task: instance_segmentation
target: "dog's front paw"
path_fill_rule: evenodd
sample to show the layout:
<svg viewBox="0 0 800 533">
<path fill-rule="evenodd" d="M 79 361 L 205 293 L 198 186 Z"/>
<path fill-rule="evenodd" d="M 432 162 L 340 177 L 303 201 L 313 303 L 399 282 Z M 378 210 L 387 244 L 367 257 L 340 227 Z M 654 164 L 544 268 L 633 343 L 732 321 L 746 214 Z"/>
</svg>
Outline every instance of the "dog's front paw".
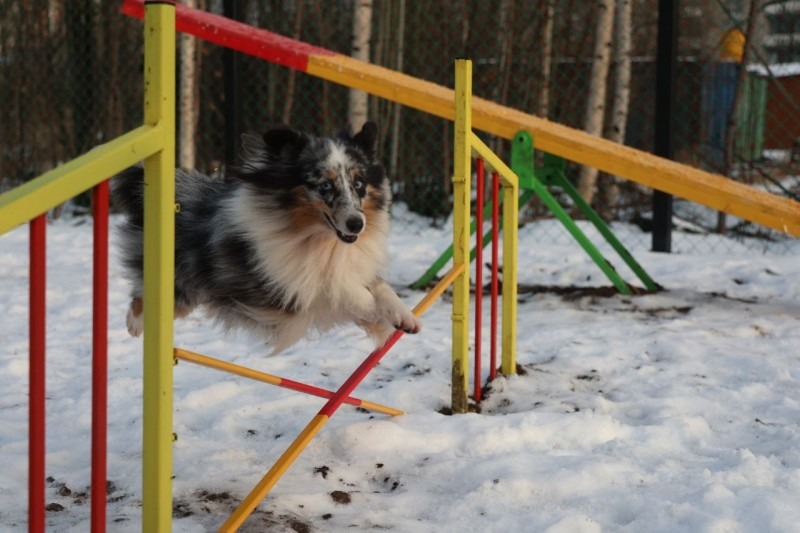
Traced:
<svg viewBox="0 0 800 533">
<path fill-rule="evenodd" d="M 407 309 L 403 309 L 403 312 L 397 317 L 393 323 L 395 328 L 409 334 L 417 334 L 421 329 L 421 321 L 412 313 Z"/>
</svg>

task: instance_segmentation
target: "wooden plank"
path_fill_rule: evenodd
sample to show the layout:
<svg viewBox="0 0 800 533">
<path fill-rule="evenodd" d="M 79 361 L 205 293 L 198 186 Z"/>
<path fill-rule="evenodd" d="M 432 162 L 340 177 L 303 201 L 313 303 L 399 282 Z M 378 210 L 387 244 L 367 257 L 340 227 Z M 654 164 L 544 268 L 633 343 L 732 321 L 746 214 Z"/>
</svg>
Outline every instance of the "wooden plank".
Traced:
<svg viewBox="0 0 800 533">
<path fill-rule="evenodd" d="M 472 128 L 510 139 L 520 130 L 530 131 L 539 149 L 565 158 L 710 207 L 795 236 L 800 236 L 800 203 L 762 191 L 722 176 L 661 158 L 593 135 L 479 98 L 472 98 Z M 449 120 L 454 118 L 454 91 L 407 75 L 340 55 L 335 56 L 310 56 L 307 73 L 370 93 Z"/>
</svg>

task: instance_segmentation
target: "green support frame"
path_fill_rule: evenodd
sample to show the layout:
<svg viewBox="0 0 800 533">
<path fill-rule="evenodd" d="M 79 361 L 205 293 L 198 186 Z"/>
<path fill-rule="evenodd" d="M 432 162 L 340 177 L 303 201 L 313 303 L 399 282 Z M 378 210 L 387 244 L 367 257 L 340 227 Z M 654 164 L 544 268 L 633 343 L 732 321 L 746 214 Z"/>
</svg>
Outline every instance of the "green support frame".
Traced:
<svg viewBox="0 0 800 533">
<path fill-rule="evenodd" d="M 606 223 L 583 199 L 566 177 L 565 172 L 566 163 L 564 159 L 550 154 L 544 154 L 543 167 L 534 168 L 534 147 L 532 135 L 525 131 L 519 131 L 512 140 L 511 159 L 511 168 L 520 178 L 519 186 L 522 193 L 519 198 L 519 207 L 523 206 L 535 195 L 541 200 L 585 251 L 621 294 L 630 295 L 639 290 L 624 281 L 608 260 L 601 253 L 549 191 L 548 186 L 559 186 L 570 198 L 574 204 L 595 227 L 625 263 L 644 285 L 646 291 L 654 292 L 661 289 L 616 237 Z M 452 246 L 449 246 L 422 276 L 410 286 L 414 288 L 421 288 L 429 285 L 452 257 Z M 482 245 L 487 245 L 491 238 L 491 230 L 483 236 Z M 475 232 L 477 223 L 473 220 L 470 227 L 471 234 Z M 491 212 L 491 203 L 484 208 L 485 215 Z M 475 247 L 471 251 L 471 261 L 475 256 Z"/>
</svg>

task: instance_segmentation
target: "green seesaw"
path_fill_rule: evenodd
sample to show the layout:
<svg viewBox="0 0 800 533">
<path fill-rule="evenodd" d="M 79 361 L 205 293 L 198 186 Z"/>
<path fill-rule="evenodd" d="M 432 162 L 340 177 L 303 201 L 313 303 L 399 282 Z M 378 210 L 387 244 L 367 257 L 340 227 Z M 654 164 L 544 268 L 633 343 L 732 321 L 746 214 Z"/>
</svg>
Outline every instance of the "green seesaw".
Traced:
<svg viewBox="0 0 800 533">
<path fill-rule="evenodd" d="M 625 282 L 611 264 L 591 241 L 549 191 L 548 186 L 560 188 L 573 202 L 575 207 L 595 226 L 598 231 L 644 285 L 647 291 L 653 292 L 660 289 L 614 234 L 605 222 L 588 203 L 584 201 L 579 192 L 565 176 L 566 161 L 560 157 L 544 153 L 541 167 L 534 167 L 534 146 L 532 136 L 526 131 L 520 131 L 513 137 L 511 151 L 511 168 L 518 175 L 521 194 L 519 198 L 519 207 L 523 206 L 535 195 L 541 200 L 591 258 L 621 294 L 630 295 L 641 290 Z M 453 251 L 452 244 L 439 257 L 423 275 L 410 286 L 416 289 L 426 287 L 435 279 L 439 272 L 452 258 Z M 483 235 L 482 246 L 486 246 L 491 240 L 491 229 Z M 488 202 L 484 209 L 484 219 L 488 219 L 493 206 Z M 470 228 L 471 235 L 476 231 L 476 222 L 473 217 Z M 476 251 L 473 246 L 469 260 L 474 260 Z"/>
</svg>

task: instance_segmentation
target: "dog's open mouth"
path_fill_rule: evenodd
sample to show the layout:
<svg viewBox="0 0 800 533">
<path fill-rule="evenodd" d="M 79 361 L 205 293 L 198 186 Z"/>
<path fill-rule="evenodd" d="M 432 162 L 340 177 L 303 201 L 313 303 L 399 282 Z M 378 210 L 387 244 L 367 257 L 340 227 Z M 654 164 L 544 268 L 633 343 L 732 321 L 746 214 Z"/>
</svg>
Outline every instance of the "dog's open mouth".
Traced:
<svg viewBox="0 0 800 533">
<path fill-rule="evenodd" d="M 337 229 L 335 225 L 329 215 L 325 214 L 326 220 L 330 226 L 335 232 L 337 236 L 341 241 L 349 244 L 354 243 L 358 239 L 358 235 L 352 234 L 346 234 Z"/>
</svg>

